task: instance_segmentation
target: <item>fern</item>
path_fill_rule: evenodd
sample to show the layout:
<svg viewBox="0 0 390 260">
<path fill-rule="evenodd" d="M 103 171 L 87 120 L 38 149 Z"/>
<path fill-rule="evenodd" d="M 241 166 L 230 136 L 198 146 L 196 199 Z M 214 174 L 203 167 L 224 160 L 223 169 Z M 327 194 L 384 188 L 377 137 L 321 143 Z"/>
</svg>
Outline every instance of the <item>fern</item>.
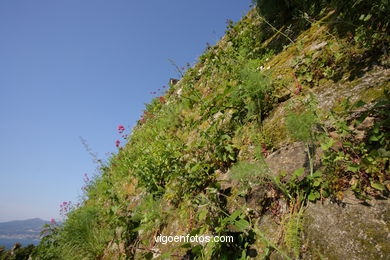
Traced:
<svg viewBox="0 0 390 260">
<path fill-rule="evenodd" d="M 248 60 L 241 70 L 240 77 L 242 84 L 233 91 L 232 95 L 235 100 L 239 101 L 242 106 L 243 104 L 246 111 L 246 118 L 249 119 L 256 118 L 260 123 L 262 120 L 262 118 L 270 108 L 269 107 L 271 93 L 273 88 L 271 83 L 269 79 L 262 73 L 258 70 L 262 61 L 255 59 L 253 60 Z"/>
<path fill-rule="evenodd" d="M 309 111 L 304 111 L 306 112 L 298 113 L 290 112 L 286 118 L 286 126 L 288 131 L 290 135 L 294 140 L 299 141 L 307 142 L 312 141 L 314 137 L 313 134 L 313 128 L 314 126 L 317 122 L 317 118 L 313 112 Z"/>
<path fill-rule="evenodd" d="M 295 258 L 299 258 L 301 246 L 302 246 L 301 233 L 303 229 L 303 212 L 302 207 L 298 212 L 294 213 L 291 213 L 286 219 L 284 240 L 287 247 L 289 251 L 293 254 Z"/>
</svg>

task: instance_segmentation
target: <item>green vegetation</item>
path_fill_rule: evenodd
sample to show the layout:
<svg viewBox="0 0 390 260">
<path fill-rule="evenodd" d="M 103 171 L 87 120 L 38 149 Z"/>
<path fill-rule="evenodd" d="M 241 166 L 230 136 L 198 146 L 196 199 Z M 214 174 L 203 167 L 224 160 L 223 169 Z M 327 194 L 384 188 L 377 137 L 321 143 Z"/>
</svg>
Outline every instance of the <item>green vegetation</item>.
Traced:
<svg viewBox="0 0 390 260">
<path fill-rule="evenodd" d="M 35 256 L 39 259 L 97 259 L 102 256 L 105 246 L 109 241 L 113 234 L 109 229 L 104 227 L 104 223 L 99 223 L 99 212 L 96 207 L 87 205 L 73 210 L 68 215 L 67 221 L 64 224 L 59 226 L 54 223 L 46 225 L 46 228 L 43 232 L 43 237 L 41 243 L 37 248 Z"/>
<path fill-rule="evenodd" d="M 267 259 L 274 253 L 285 259 L 298 259 L 302 254 L 303 214 L 309 202 L 323 201 L 327 198 L 340 202 L 346 190 L 352 190 L 360 200 L 368 200 L 372 197 L 387 197 L 389 190 L 389 113 L 389 95 L 387 83 L 366 86 L 358 79 L 375 64 L 384 63 L 388 55 L 383 47 L 388 44 L 388 21 L 385 16 L 390 7 L 387 0 L 363 1 L 336 1 L 280 0 L 276 1 L 259 1 L 257 14 L 254 9 L 237 24 L 229 23 L 225 37 L 215 46 L 208 48 L 193 68 L 188 68 L 180 81 L 150 103 L 124 146 L 106 162 L 100 165 L 100 175 L 87 184 L 84 203 L 71 209 L 63 225 L 50 224 L 34 255 L 36 259 L 150 259 L 155 255 L 165 258 L 186 256 L 190 259 L 247 259 L 251 257 Z M 280 148 L 296 142 L 304 145 L 307 163 L 289 172 L 271 170 L 266 159 Z M 154 237 L 159 234 L 183 235 L 187 233 L 195 235 L 209 234 L 234 236 L 234 243 L 210 243 L 203 245 L 184 244 L 162 247 L 154 242 Z M 267 216 L 272 216 L 279 228 L 274 232 L 260 227 Z M 221 176 L 231 186 L 225 188 Z"/>
<path fill-rule="evenodd" d="M 1 247 L 0 248 L 0 259 L 3 260 L 27 260 L 34 250 L 35 247 L 32 244 L 25 247 L 21 247 L 23 246 L 19 243 L 16 243 L 11 250 L 8 250 L 8 251 Z"/>
</svg>

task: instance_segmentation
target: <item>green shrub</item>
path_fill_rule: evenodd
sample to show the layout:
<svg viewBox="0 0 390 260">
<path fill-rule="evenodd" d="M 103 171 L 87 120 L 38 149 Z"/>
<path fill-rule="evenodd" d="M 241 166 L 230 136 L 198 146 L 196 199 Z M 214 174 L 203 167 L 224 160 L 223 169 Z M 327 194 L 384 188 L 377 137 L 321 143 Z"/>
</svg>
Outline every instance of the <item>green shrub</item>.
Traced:
<svg viewBox="0 0 390 260">
<path fill-rule="evenodd" d="M 315 1 L 311 0 L 257 0 L 257 10 L 259 14 L 275 27 L 279 27 L 285 24 L 291 18 L 299 16 L 300 13 L 306 13 L 312 16 L 317 15 L 321 10 L 330 1 L 324 0 Z"/>
<path fill-rule="evenodd" d="M 310 142 L 314 140 L 314 136 L 313 129 L 318 120 L 318 119 L 315 114 L 311 111 L 303 111 L 305 112 L 297 113 L 291 112 L 287 115 L 286 120 L 286 126 L 289 133 L 292 138 L 296 141 Z"/>
<path fill-rule="evenodd" d="M 236 105 L 245 111 L 244 117 L 248 119 L 257 119 L 260 123 L 264 116 L 268 113 L 271 108 L 271 102 L 272 104 L 271 96 L 273 88 L 271 82 L 264 74 L 260 72 L 260 66 L 258 60 L 248 60 L 241 70 L 240 76 L 242 84 L 235 88 L 233 92 L 232 96 Z"/>
<path fill-rule="evenodd" d="M 255 184 L 260 182 L 262 177 L 266 176 L 267 172 L 267 169 L 260 164 L 259 163 L 255 163 L 239 162 L 230 169 L 230 179 L 238 181 L 242 189 L 247 189 L 254 185 Z"/>
<path fill-rule="evenodd" d="M 99 218 L 99 212 L 97 208 L 93 206 L 88 206 L 86 205 L 71 212 L 68 217 L 61 230 L 58 243 L 63 259 L 97 259 L 102 256 L 103 251 L 112 236 L 112 231 L 106 226 L 102 224 Z"/>
</svg>

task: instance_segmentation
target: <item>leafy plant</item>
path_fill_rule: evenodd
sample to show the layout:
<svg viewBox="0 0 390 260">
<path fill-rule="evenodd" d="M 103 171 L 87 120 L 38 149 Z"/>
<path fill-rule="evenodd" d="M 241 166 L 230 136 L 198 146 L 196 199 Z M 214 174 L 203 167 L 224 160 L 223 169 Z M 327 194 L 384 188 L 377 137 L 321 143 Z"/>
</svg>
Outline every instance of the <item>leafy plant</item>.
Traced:
<svg viewBox="0 0 390 260">
<path fill-rule="evenodd" d="M 303 208 L 302 206 L 298 212 L 296 212 L 288 214 L 284 221 L 285 223 L 285 229 L 284 240 L 287 247 L 293 254 L 295 259 L 299 258 L 302 245 L 301 237 L 301 233 L 303 229 Z"/>
<path fill-rule="evenodd" d="M 389 107 L 389 95 L 385 92 L 385 96 L 382 100 L 378 100 L 370 109 L 351 122 L 345 119 L 354 109 L 365 106 L 365 102 L 357 102 L 353 105 L 346 99 L 342 104 L 342 112 L 333 111 L 331 116 L 335 129 L 329 136 L 323 139 L 322 146 L 324 153 L 323 161 L 327 171 L 331 173 L 333 191 L 341 191 L 351 187 L 357 196 L 363 199 L 367 198 L 364 194 L 372 194 L 386 192 L 387 188 L 383 183 L 388 179 L 388 175 L 384 172 L 388 171 L 389 151 L 389 138 L 388 129 L 389 115 L 385 112 Z"/>
<path fill-rule="evenodd" d="M 310 175 L 313 175 L 314 170 L 313 167 L 313 155 L 314 145 L 318 132 L 315 128 L 316 125 L 318 127 L 319 117 L 315 111 L 315 103 L 312 96 L 310 99 L 302 101 L 303 105 L 303 110 L 298 112 L 291 112 L 286 116 L 285 121 L 286 127 L 291 137 L 296 141 L 301 141 L 305 143 L 310 167 Z"/>
<path fill-rule="evenodd" d="M 286 120 L 286 126 L 289 133 L 292 138 L 297 141 L 308 142 L 312 142 L 315 137 L 313 132 L 315 124 L 318 122 L 317 116 L 311 111 L 302 111 L 304 112 L 297 113 L 291 112 L 287 115 Z"/>
<path fill-rule="evenodd" d="M 267 77 L 258 70 L 260 66 L 257 60 L 251 60 L 246 63 L 241 71 L 240 76 L 242 84 L 235 89 L 232 96 L 243 105 L 246 112 L 246 116 L 249 120 L 254 118 L 261 122 L 263 118 L 270 109 L 271 99 L 271 94 L 273 89 L 271 83 Z"/>
<path fill-rule="evenodd" d="M 160 198 L 156 198 L 152 195 L 147 195 L 142 201 L 142 202 L 134 211 L 133 220 L 140 223 L 140 225 L 134 231 L 150 232 L 154 230 L 158 230 L 164 223 L 167 216 L 167 211 L 163 207 L 163 202 Z"/>
</svg>

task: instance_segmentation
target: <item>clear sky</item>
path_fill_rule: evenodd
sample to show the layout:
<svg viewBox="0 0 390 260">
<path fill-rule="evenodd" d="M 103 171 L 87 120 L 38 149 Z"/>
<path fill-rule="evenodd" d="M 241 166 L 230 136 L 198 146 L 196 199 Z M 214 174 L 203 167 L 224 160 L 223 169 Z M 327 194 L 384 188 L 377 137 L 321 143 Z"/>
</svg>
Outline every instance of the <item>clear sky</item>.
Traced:
<svg viewBox="0 0 390 260">
<path fill-rule="evenodd" d="M 76 202 L 81 194 L 84 173 L 94 174 L 96 166 L 80 141 L 80 137 L 84 138 L 99 158 L 106 159 L 107 153 L 116 152 L 115 140 L 119 138 L 116 127 L 121 124 L 128 128 L 134 126 L 144 108 L 144 104 L 150 101 L 152 97 L 149 93 L 167 84 L 170 77 L 177 77 L 175 70 L 168 60 L 172 58 L 178 65 L 193 64 L 206 47 L 206 43 L 214 44 L 225 32 L 227 18 L 237 22 L 249 9 L 250 0 L 163 0 L 0 0 L 0 222 L 4 221 L 37 217 L 45 219 L 59 218 L 59 204 L 64 201 Z"/>
</svg>

